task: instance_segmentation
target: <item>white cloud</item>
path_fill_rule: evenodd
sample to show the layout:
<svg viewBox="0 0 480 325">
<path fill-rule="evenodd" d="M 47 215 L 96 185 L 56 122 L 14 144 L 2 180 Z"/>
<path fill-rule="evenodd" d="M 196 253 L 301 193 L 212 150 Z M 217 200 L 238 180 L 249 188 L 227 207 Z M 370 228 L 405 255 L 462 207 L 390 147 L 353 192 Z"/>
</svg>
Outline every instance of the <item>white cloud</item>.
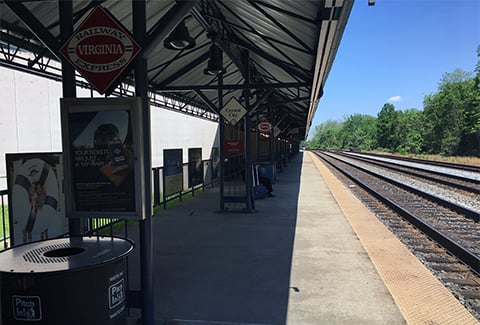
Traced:
<svg viewBox="0 0 480 325">
<path fill-rule="evenodd" d="M 398 102 L 402 100 L 402 97 L 400 96 L 392 96 L 394 97 L 390 97 L 388 100 L 388 102 Z"/>
</svg>

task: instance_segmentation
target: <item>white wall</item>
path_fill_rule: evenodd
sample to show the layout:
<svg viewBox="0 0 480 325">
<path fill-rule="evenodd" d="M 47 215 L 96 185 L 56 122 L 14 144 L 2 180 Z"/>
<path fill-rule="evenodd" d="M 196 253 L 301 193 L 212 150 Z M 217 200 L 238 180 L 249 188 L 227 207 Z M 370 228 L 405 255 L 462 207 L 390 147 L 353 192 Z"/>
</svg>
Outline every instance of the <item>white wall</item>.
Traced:
<svg viewBox="0 0 480 325">
<path fill-rule="evenodd" d="M 61 151 L 61 136 L 60 107 L 59 100 L 62 95 L 61 83 L 38 77 L 28 74 L 0 67 L 0 189 L 6 189 L 5 153 L 46 152 Z M 183 148 L 184 163 L 188 158 L 188 148 L 202 148 L 203 159 L 209 159 L 212 146 L 218 146 L 217 131 L 218 124 L 213 122 L 197 118 L 158 107 L 151 107 L 152 153 L 152 166 L 163 166 L 163 149 L 178 148 Z M 90 97 L 90 90 L 77 89 L 77 97 Z"/>
<path fill-rule="evenodd" d="M 152 166 L 163 166 L 163 149 L 183 148 L 183 158 L 184 162 L 188 162 L 188 148 L 202 148 L 202 159 L 210 159 L 211 148 L 218 145 L 218 138 L 217 134 L 218 124 L 210 121 L 164 109 L 153 107 L 151 111 L 152 158 Z"/>
</svg>

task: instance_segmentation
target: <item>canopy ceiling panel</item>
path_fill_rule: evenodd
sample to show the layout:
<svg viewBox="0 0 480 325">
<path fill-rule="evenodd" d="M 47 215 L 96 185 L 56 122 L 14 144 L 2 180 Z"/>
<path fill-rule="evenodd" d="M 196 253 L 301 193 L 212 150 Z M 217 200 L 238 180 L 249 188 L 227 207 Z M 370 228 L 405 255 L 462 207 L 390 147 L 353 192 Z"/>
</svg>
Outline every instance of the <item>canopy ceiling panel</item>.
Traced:
<svg viewBox="0 0 480 325">
<path fill-rule="evenodd" d="M 197 107 L 199 111 L 209 112 L 212 119 L 218 118 L 218 76 L 204 73 L 210 58 L 213 43 L 223 51 L 223 103 L 233 96 L 243 103 L 249 93 L 252 116 L 264 117 L 282 130 L 280 137 L 302 140 L 306 137 L 353 5 L 353 0 L 199 0 L 195 1 L 153 0 L 146 2 L 148 41 L 140 55 L 146 56 L 148 64 L 148 82 L 152 96 L 185 103 Z M 60 33 L 59 6 L 57 1 L 0 1 L 0 65 L 29 72 L 49 78 L 60 80 L 59 63 Z M 78 26 L 94 7 L 100 5 L 109 11 L 127 30 L 132 31 L 132 1 L 81 1 L 73 0 L 74 27 Z M 163 47 L 163 42 L 172 30 L 183 21 L 195 43 L 191 49 L 174 50 Z M 133 72 L 125 76 L 124 85 L 133 84 Z"/>
</svg>

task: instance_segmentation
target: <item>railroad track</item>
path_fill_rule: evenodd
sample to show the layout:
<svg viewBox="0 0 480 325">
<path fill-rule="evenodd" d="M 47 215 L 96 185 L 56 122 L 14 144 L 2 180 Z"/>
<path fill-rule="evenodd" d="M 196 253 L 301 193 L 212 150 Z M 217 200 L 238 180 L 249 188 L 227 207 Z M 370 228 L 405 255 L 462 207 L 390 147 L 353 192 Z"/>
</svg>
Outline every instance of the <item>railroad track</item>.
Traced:
<svg viewBox="0 0 480 325">
<path fill-rule="evenodd" d="M 432 271 L 472 313 L 480 322 L 480 248 L 478 244 L 480 240 L 480 225 L 479 221 L 480 209 L 464 206 L 400 182 L 377 171 L 378 164 L 373 167 L 364 160 L 360 162 L 352 157 L 345 158 L 332 153 L 316 152 L 322 160 L 326 162 L 328 166 L 336 170 L 335 174 L 342 173 L 344 182 L 387 226 Z"/>
<path fill-rule="evenodd" d="M 480 167 L 469 165 L 437 161 L 427 160 L 420 159 L 400 156 L 395 156 L 384 154 L 369 153 L 365 155 L 378 157 L 383 158 L 391 159 L 413 163 L 424 164 L 424 165 L 440 167 L 451 168 L 459 170 L 466 171 L 476 172 L 476 173 L 480 172 Z"/>
<path fill-rule="evenodd" d="M 461 195 L 467 195 L 476 196 L 480 194 L 480 180 L 462 175 L 449 174 L 443 170 L 434 169 L 434 170 L 418 166 L 428 166 L 425 162 L 421 163 L 418 163 L 418 159 L 414 160 L 410 160 L 391 158 L 385 158 L 384 156 L 359 154 L 355 154 L 344 152 L 337 152 L 336 154 L 346 157 L 354 158 L 377 166 L 432 182 L 438 186 L 439 184 L 464 191 Z M 480 168 L 473 166 L 468 167 L 463 165 L 459 165 L 461 171 L 480 174 Z M 456 165 L 449 164 L 447 165 L 441 165 L 442 168 L 449 169 L 455 169 Z M 408 166 L 401 163 L 403 162 L 408 162 Z M 439 166 L 437 163 L 433 166 Z"/>
</svg>

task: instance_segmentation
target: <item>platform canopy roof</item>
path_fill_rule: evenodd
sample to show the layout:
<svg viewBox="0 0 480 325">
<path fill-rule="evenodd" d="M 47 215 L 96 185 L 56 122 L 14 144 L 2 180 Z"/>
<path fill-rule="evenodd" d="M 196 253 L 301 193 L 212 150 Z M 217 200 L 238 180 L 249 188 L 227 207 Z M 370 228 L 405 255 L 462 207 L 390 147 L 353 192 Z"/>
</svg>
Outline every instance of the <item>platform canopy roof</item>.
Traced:
<svg viewBox="0 0 480 325">
<path fill-rule="evenodd" d="M 222 95 L 224 104 L 233 96 L 243 104 L 248 96 L 252 121 L 264 117 L 281 131 L 278 137 L 300 141 L 306 137 L 339 45 L 353 5 L 353 0 L 200 0 L 194 1 L 150 0 L 145 2 L 147 36 L 140 54 L 147 59 L 149 93 L 152 101 L 201 117 L 218 120 L 219 105 L 219 76 L 204 73 L 210 58 L 212 43 L 222 49 L 224 69 Z M 0 65 L 58 80 L 61 80 L 59 48 L 63 45 L 60 34 L 61 1 L 12 1 L 0 0 Z M 99 5 L 106 9 L 133 34 L 132 1 L 122 0 L 96 1 L 72 0 L 74 28 L 78 26 L 93 8 Z M 174 50 L 164 47 L 164 41 L 180 22 L 185 23 L 190 35 L 196 42 L 190 49 Z M 113 94 L 125 91 L 133 84 L 133 70 L 128 68 L 123 84 L 108 92 Z M 77 82 L 82 84 L 81 78 L 77 78 Z"/>
</svg>

